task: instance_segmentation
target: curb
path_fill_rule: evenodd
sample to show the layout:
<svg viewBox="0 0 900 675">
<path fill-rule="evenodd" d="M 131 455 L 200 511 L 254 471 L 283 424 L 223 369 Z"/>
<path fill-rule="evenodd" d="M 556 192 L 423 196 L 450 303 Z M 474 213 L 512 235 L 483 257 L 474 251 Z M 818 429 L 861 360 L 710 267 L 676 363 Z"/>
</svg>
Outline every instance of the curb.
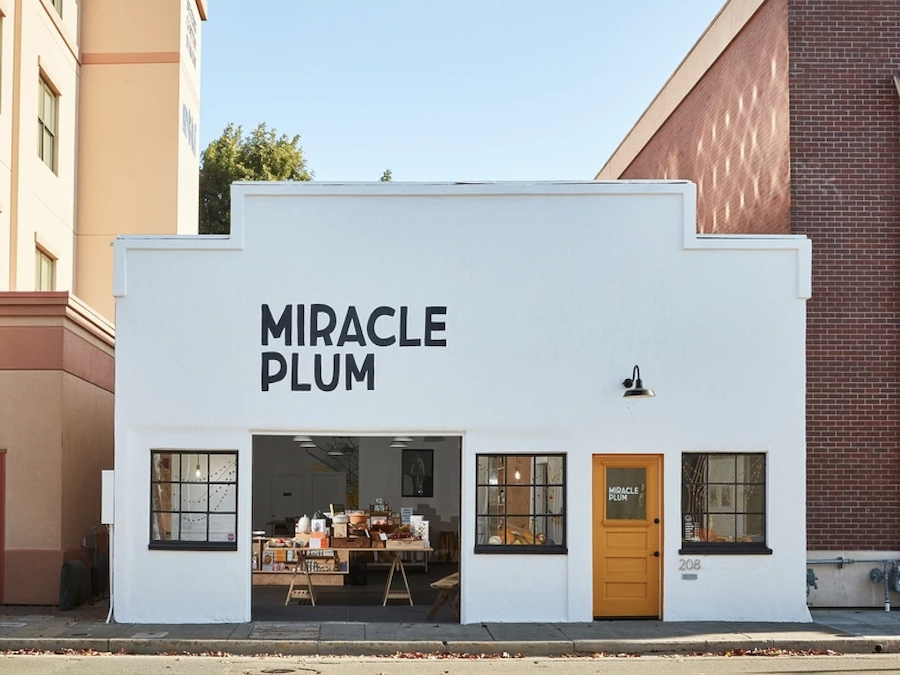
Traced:
<svg viewBox="0 0 900 675">
<path fill-rule="evenodd" d="M 307 640 L 216 639 L 79 638 L 38 637 L 30 638 L 0 637 L 0 651 L 45 651 L 49 652 L 90 650 L 102 652 L 144 655 L 221 652 L 242 656 L 273 654 L 296 656 L 389 656 L 399 653 L 409 653 L 538 657 L 571 656 L 588 656 L 598 654 L 641 654 L 646 655 L 719 653 L 733 651 L 774 648 L 801 651 L 830 651 L 846 654 L 900 654 L 900 637 L 875 638 L 847 636 L 843 638 L 801 639 L 712 640 L 689 638 L 670 640 L 649 639 L 645 640 L 604 639 L 600 640 L 510 641 L 342 641 Z"/>
</svg>

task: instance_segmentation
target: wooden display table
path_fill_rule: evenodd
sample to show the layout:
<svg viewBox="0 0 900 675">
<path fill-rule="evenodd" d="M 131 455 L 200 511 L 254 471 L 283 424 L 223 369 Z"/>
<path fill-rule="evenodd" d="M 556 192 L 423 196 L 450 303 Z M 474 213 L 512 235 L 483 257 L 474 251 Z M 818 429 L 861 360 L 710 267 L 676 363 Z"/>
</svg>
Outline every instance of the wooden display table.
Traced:
<svg viewBox="0 0 900 675">
<path fill-rule="evenodd" d="M 412 598 L 402 559 L 400 554 L 404 552 L 419 552 L 428 553 L 434 549 L 425 546 L 424 541 L 388 540 L 384 551 L 391 557 L 391 563 L 383 597 L 383 607 L 391 599 L 398 599 L 407 600 L 411 606 L 414 604 Z M 392 590 L 393 577 L 396 570 L 400 571 L 403 584 L 403 590 Z"/>
<path fill-rule="evenodd" d="M 387 540 L 382 548 L 354 548 L 266 547 L 263 539 L 259 538 L 254 543 L 260 562 L 268 552 L 274 556 L 276 551 L 284 551 L 278 556 L 292 559 L 284 564 L 284 569 L 274 570 L 253 570 L 252 585 L 270 585 L 289 586 L 285 604 L 289 604 L 292 599 L 308 599 L 315 607 L 314 586 L 343 585 L 345 576 L 349 570 L 350 553 L 375 553 L 387 555 L 391 561 L 383 598 L 383 607 L 391 599 L 401 599 L 413 603 L 401 553 L 428 553 L 434 551 L 421 540 Z M 403 589 L 392 590 L 393 577 L 398 570 L 403 583 Z"/>
<path fill-rule="evenodd" d="M 298 564 L 301 560 L 308 561 L 308 573 L 313 586 L 342 586 L 349 571 L 349 549 L 340 548 L 278 547 L 268 547 L 266 538 L 256 538 L 253 543 L 255 559 L 259 562 L 252 572 L 252 585 L 279 586 L 288 586 Z M 276 566 L 281 569 L 271 569 Z"/>
<path fill-rule="evenodd" d="M 308 557 L 303 549 L 299 549 L 301 552 L 297 563 L 294 567 L 289 587 L 285 601 L 286 607 L 292 599 L 309 599 L 312 606 L 316 606 L 313 586 L 313 582 L 309 570 Z M 303 583 L 303 587 L 296 587 L 299 573 L 300 579 Z"/>
</svg>

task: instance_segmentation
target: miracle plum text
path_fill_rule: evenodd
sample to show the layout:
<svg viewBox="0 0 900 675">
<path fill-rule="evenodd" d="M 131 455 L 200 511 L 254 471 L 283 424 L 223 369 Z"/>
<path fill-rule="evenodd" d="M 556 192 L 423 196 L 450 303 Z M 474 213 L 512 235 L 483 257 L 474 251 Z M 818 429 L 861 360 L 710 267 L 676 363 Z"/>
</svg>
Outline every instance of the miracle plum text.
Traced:
<svg viewBox="0 0 900 675">
<path fill-rule="evenodd" d="M 293 391 L 304 392 L 316 389 L 321 391 L 352 390 L 356 383 L 364 383 L 367 390 L 375 390 L 375 350 L 364 353 L 305 353 L 308 348 L 353 346 L 358 348 L 411 347 L 446 347 L 446 306 L 427 306 L 411 313 L 409 307 L 378 306 L 366 314 L 351 305 L 340 313 L 327 304 L 287 305 L 279 312 L 273 312 L 268 304 L 261 304 L 261 346 L 278 344 L 280 351 L 263 351 L 261 355 L 261 391 L 268 392 L 272 386 L 282 382 Z"/>
</svg>

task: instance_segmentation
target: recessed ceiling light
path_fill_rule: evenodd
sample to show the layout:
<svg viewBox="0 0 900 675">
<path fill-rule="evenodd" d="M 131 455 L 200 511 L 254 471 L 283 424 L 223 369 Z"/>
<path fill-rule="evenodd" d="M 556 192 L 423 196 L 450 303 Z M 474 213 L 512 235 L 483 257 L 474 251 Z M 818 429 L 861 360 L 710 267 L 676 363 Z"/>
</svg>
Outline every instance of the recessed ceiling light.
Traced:
<svg viewBox="0 0 900 675">
<path fill-rule="evenodd" d="M 407 443 L 411 443 L 413 442 L 413 438 L 408 436 L 398 436 L 393 439 L 395 441 L 393 442 Z"/>
<path fill-rule="evenodd" d="M 340 450 L 330 450 L 326 453 L 330 456 L 342 456 L 346 453 Z"/>
<path fill-rule="evenodd" d="M 312 442 L 312 440 L 310 436 L 302 435 L 298 435 L 293 437 L 293 441 L 302 443 L 303 442 Z"/>
<path fill-rule="evenodd" d="M 394 448 L 407 448 L 406 443 L 402 442 L 395 441 L 391 443 L 389 447 Z"/>
<path fill-rule="evenodd" d="M 318 447 L 315 443 L 310 441 L 311 442 L 304 442 L 300 443 L 300 446 L 304 448 L 316 448 Z"/>
</svg>

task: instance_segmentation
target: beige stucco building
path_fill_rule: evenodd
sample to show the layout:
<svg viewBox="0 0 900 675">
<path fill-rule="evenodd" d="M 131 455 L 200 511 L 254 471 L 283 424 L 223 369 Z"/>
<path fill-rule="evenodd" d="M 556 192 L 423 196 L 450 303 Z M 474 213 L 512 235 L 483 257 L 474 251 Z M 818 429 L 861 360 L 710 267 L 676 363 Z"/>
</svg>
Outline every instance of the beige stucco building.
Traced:
<svg viewBox="0 0 900 675">
<path fill-rule="evenodd" d="M 89 558 L 92 535 L 100 530 L 100 469 L 113 467 L 113 400 L 114 300 L 112 292 L 113 240 L 119 234 L 197 233 L 201 26 L 207 15 L 207 0 L 0 0 L 0 551 L 0 603 L 53 604 L 58 601 L 61 563 L 68 558 Z"/>
</svg>

